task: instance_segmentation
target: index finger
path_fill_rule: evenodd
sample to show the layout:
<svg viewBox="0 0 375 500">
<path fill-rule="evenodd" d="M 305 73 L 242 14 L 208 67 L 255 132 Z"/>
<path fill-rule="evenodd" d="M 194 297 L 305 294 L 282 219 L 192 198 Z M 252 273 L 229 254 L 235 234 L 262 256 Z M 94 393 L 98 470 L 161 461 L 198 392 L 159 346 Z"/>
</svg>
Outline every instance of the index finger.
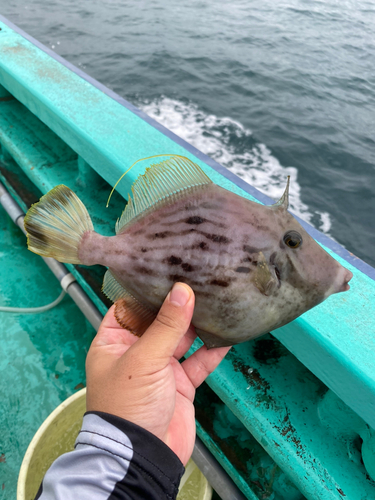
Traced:
<svg viewBox="0 0 375 500">
<path fill-rule="evenodd" d="M 215 370 L 231 348 L 231 346 L 227 347 L 219 347 L 208 350 L 206 346 L 202 346 L 187 359 L 181 363 L 181 365 L 195 389 L 202 384 L 209 374 Z"/>
<path fill-rule="evenodd" d="M 191 324 L 185 335 L 184 335 L 175 351 L 174 356 L 178 361 L 181 357 L 185 355 L 192 345 L 197 337 L 194 326 Z"/>
</svg>

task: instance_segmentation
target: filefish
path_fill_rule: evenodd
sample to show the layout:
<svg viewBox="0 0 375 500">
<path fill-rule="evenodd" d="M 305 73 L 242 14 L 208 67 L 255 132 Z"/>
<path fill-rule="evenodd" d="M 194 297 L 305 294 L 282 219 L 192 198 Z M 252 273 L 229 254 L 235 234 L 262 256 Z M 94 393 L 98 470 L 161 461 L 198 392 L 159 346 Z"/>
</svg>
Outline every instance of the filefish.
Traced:
<svg viewBox="0 0 375 500">
<path fill-rule="evenodd" d="M 281 327 L 323 301 L 331 294 L 348 290 L 352 273 L 337 262 L 312 238 L 288 211 L 289 177 L 284 194 L 278 202 L 270 206 L 261 205 L 226 190 L 213 183 L 200 167 L 187 158 L 174 156 L 149 168 L 133 183 L 132 192 L 121 218 L 116 222 L 116 236 L 105 237 L 95 232 L 89 214 L 80 199 L 65 185 L 56 186 L 29 209 L 25 218 L 29 250 L 45 257 L 52 257 L 61 262 L 88 265 L 100 264 L 107 267 L 103 285 L 103 293 L 116 304 L 115 315 L 119 324 L 140 337 L 154 319 L 174 282 L 185 282 L 195 291 L 196 303 L 192 322 L 198 335 L 208 348 L 238 344 Z"/>
</svg>

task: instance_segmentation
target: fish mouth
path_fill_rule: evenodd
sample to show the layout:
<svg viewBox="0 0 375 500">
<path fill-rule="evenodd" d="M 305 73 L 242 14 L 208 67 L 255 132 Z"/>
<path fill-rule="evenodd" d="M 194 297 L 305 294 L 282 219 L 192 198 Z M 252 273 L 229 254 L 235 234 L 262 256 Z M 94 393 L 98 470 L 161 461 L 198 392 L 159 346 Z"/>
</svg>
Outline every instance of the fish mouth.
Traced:
<svg viewBox="0 0 375 500">
<path fill-rule="evenodd" d="M 350 288 L 349 282 L 352 278 L 353 277 L 353 273 L 347 269 L 343 267 L 344 271 L 343 281 L 338 291 L 339 292 L 344 292 L 349 290 Z"/>
<path fill-rule="evenodd" d="M 350 288 L 349 282 L 352 278 L 353 277 L 353 273 L 350 271 L 346 269 L 345 268 L 346 273 L 345 273 L 343 286 L 341 291 L 348 291 Z"/>
</svg>

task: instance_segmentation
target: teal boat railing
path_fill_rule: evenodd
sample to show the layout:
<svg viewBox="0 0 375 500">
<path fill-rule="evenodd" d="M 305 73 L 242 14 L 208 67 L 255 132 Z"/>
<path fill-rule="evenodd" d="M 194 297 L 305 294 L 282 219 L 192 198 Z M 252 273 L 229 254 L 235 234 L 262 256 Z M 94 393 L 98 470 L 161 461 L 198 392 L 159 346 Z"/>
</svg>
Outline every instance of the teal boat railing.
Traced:
<svg viewBox="0 0 375 500">
<path fill-rule="evenodd" d="M 253 499 L 342 499 L 359 500 L 375 498 L 375 313 L 375 270 L 305 223 L 308 231 L 341 263 L 354 272 L 350 292 L 333 296 L 298 319 L 266 336 L 234 347 L 220 366 L 197 393 L 197 426 L 199 436 L 247 497 Z M 112 186 L 131 164 L 139 158 L 160 154 L 171 153 L 187 156 L 201 166 L 215 183 L 248 198 L 267 203 L 267 198 L 122 99 L 0 17 L 0 178 L 24 210 L 56 184 L 64 183 L 78 193 L 93 216 L 94 226 L 103 234 L 113 234 L 115 221 L 122 211 L 132 183 L 145 167 L 139 164 L 121 181 L 108 209 L 104 206 Z M 99 290 L 105 269 L 67 266 L 101 312 L 105 314 L 108 304 Z M 10 427 L 15 410 L 11 401 L 3 409 Z M 13 269 L 4 273 L 8 283 L 12 282 L 11 271 L 19 281 L 25 275 Z M 68 384 L 54 399 L 67 396 L 75 388 Z M 92 332 L 85 335 L 80 346 L 87 350 Z M 27 278 L 30 288 L 42 271 L 34 275 L 31 271 Z M 22 247 L 22 263 L 27 266 L 28 252 Z M 0 290 L 14 296 L 5 283 Z M 10 249 L 10 235 L 2 236 Z M 3 466 L 0 449 L 0 480 Z M 28 428 L 29 438 L 36 429 Z"/>
</svg>

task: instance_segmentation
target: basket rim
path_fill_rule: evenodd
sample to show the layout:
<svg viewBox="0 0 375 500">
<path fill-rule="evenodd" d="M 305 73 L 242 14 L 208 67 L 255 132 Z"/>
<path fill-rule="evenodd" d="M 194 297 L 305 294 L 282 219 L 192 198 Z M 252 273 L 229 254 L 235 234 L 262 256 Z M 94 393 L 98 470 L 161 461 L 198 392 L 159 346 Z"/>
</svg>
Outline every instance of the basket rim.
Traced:
<svg viewBox="0 0 375 500">
<path fill-rule="evenodd" d="M 17 500 L 25 500 L 25 493 L 26 481 L 30 462 L 34 452 L 41 438 L 56 416 L 62 412 L 65 408 L 76 400 L 86 396 L 86 388 L 83 388 L 69 397 L 53 410 L 41 425 L 33 437 L 27 449 L 21 464 L 17 485 Z"/>
</svg>

